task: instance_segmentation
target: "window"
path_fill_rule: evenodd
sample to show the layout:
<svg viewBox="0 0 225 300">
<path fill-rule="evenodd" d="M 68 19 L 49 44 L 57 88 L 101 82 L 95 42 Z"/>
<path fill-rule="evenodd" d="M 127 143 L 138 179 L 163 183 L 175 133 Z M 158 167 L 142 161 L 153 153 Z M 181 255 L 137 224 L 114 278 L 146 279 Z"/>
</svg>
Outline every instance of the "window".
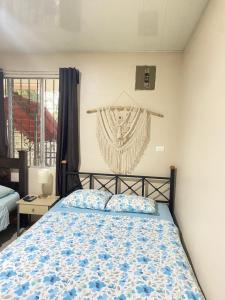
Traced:
<svg viewBox="0 0 225 300">
<path fill-rule="evenodd" d="M 46 166 L 48 167 L 55 166 L 57 141 L 56 143 L 57 133 L 58 99 L 58 91 L 59 79 L 34 79 L 24 78 L 20 79 L 14 78 L 6 78 L 4 81 L 5 108 L 7 119 L 8 137 L 10 148 L 10 157 L 18 157 L 18 150 L 25 149 L 28 151 L 28 162 L 30 166 Z"/>
</svg>

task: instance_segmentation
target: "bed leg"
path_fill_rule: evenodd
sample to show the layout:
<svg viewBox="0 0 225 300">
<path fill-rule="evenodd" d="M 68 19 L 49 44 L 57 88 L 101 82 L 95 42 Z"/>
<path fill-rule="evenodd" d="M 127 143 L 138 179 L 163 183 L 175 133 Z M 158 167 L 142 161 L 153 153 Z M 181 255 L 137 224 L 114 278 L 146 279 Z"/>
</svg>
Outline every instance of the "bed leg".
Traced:
<svg viewBox="0 0 225 300">
<path fill-rule="evenodd" d="M 171 166 L 170 169 L 170 190 L 169 207 L 170 211 L 172 215 L 173 217 L 174 215 L 174 210 L 175 194 L 175 186 L 176 172 L 176 168 L 173 166 Z"/>
<path fill-rule="evenodd" d="M 17 205 L 17 238 L 19 236 L 20 232 L 20 216 L 19 209 L 19 205 Z"/>
</svg>

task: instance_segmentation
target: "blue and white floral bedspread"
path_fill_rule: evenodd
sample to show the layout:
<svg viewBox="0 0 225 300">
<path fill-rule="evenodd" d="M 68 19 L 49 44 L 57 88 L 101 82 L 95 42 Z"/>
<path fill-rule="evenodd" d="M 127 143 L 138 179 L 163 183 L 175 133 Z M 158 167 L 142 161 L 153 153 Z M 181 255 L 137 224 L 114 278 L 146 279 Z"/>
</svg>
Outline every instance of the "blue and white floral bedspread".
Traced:
<svg viewBox="0 0 225 300">
<path fill-rule="evenodd" d="M 204 299 L 199 289 L 181 245 L 175 225 L 169 222 L 137 217 L 104 215 L 95 213 L 51 212 L 42 217 L 33 227 L 0 253 L 0 299 L 63 299 L 67 300 L 74 299 L 96 299 L 101 300 L 112 299 L 116 300 L 133 299 L 154 299 L 173 300 L 190 299 L 195 300 Z"/>
</svg>

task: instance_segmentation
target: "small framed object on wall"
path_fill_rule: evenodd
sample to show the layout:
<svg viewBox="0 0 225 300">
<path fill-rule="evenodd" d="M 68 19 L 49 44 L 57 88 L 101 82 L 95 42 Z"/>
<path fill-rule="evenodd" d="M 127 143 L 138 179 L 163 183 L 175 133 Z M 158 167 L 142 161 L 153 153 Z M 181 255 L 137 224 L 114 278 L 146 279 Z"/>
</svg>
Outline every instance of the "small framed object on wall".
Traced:
<svg viewBox="0 0 225 300">
<path fill-rule="evenodd" d="M 154 90 L 155 88 L 156 70 L 156 66 L 136 66 L 136 76 L 135 89 L 138 90 Z"/>
</svg>

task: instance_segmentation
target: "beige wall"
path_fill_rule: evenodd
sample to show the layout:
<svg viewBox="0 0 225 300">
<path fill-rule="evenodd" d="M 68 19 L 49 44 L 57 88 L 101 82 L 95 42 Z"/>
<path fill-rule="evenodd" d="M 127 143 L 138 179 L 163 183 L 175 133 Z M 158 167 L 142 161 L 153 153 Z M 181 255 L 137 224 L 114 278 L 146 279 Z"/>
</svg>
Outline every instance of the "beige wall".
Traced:
<svg viewBox="0 0 225 300">
<path fill-rule="evenodd" d="M 225 300 L 225 222 L 225 200 L 224 193 L 225 171 L 225 0 L 217 0 L 210 3 L 200 24 L 184 54 L 184 64 L 183 68 L 184 80 L 181 113 L 179 157 L 177 183 L 176 214 L 200 282 L 208 300 Z"/>
<path fill-rule="evenodd" d="M 225 290 L 224 279 L 225 261 L 224 257 L 225 249 L 224 229 L 225 205 L 223 188 L 225 179 L 225 165 L 223 161 L 225 154 L 225 143 L 223 138 L 225 129 L 225 0 L 213 0 L 210 4 L 197 30 L 183 55 L 178 53 L 140 54 L 69 54 L 37 56 L 0 55 L 0 66 L 8 70 L 57 70 L 59 66 L 76 66 L 82 72 L 81 91 L 81 171 L 109 171 L 100 154 L 96 139 L 96 114 L 88 115 L 84 112 L 88 109 L 103 105 L 112 104 L 121 92 L 125 90 L 142 106 L 164 114 L 164 119 L 152 117 L 151 141 L 141 161 L 134 172 L 144 174 L 166 175 L 170 164 L 177 164 L 178 169 L 177 186 L 176 213 L 180 225 L 199 280 L 208 299 L 217 300 L 225 299 Z M 157 66 L 156 91 L 134 91 L 135 71 L 135 65 L 153 64 Z M 35 184 L 35 171 L 30 171 L 30 190 L 37 192 Z M 155 145 L 165 145 L 165 153 L 155 152 Z M 181 84 L 181 66 L 183 75 L 182 97 L 180 93 Z M 125 104 L 128 100 L 121 97 L 121 104 Z"/>
<path fill-rule="evenodd" d="M 180 101 L 180 81 L 181 53 L 169 53 L 111 54 L 80 53 L 76 54 L 40 55 L 0 55 L 0 65 L 3 69 L 10 70 L 44 70 L 57 71 L 60 66 L 75 66 L 82 72 L 80 98 L 80 111 L 81 169 L 83 171 L 90 171 L 109 172 L 108 167 L 103 160 L 96 139 L 96 114 L 86 114 L 86 110 L 92 108 L 104 105 L 113 104 L 116 99 L 123 90 L 127 91 L 136 101 L 140 105 L 147 108 L 165 115 L 165 118 L 152 117 L 151 128 L 151 140 L 140 162 L 134 171 L 137 174 L 148 174 L 165 175 L 169 174 L 169 166 L 175 163 L 176 159 L 176 141 L 177 137 L 178 105 Z M 157 70 L 156 87 L 155 91 L 135 91 L 135 71 L 136 65 L 146 65 L 157 65 Z M 165 145 L 165 152 L 155 152 L 155 145 Z M 129 100 L 123 95 L 117 103 L 126 104 L 130 104 Z"/>
</svg>

